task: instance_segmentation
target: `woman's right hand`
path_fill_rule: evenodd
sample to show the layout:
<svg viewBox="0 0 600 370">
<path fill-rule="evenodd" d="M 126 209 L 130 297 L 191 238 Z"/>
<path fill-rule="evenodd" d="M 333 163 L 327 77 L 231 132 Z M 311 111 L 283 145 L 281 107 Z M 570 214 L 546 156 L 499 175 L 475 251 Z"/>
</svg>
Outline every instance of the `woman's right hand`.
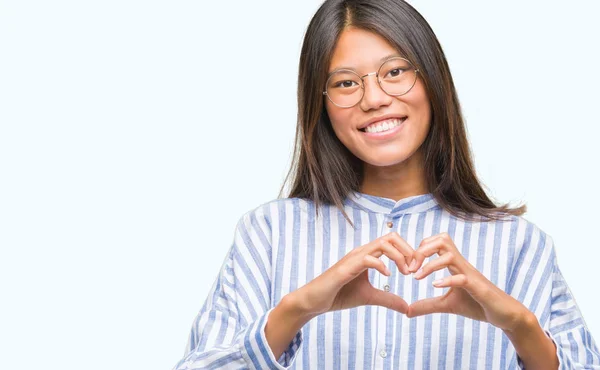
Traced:
<svg viewBox="0 0 600 370">
<path fill-rule="evenodd" d="M 409 306 L 400 296 L 373 287 L 368 278 L 368 268 L 374 268 L 386 276 L 392 274 L 379 257 L 384 254 L 396 263 L 399 271 L 406 275 L 410 274 L 408 267 L 412 261 L 414 251 L 408 244 L 397 232 L 390 232 L 362 246 L 355 248 L 327 270 L 311 281 L 294 292 L 303 311 L 310 316 L 316 316 L 323 313 L 366 305 L 376 305 L 386 307 L 405 314 Z"/>
</svg>

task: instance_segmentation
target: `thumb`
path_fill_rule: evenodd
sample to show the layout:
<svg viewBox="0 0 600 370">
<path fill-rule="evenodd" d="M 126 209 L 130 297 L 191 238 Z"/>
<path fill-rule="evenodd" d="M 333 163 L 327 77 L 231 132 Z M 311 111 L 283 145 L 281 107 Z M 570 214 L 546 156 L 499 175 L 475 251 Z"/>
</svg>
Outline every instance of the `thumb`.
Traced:
<svg viewBox="0 0 600 370">
<path fill-rule="evenodd" d="M 372 292 L 370 299 L 366 304 L 369 305 L 374 305 L 381 306 L 397 311 L 401 313 L 406 314 L 408 310 L 408 303 L 399 296 L 395 294 L 383 291 L 375 288 L 371 288 Z"/>
<path fill-rule="evenodd" d="M 406 315 L 410 318 L 435 313 L 444 313 L 448 312 L 444 303 L 442 297 L 434 297 L 430 298 L 424 299 L 414 302 L 410 306 L 409 310 L 410 312 Z"/>
</svg>

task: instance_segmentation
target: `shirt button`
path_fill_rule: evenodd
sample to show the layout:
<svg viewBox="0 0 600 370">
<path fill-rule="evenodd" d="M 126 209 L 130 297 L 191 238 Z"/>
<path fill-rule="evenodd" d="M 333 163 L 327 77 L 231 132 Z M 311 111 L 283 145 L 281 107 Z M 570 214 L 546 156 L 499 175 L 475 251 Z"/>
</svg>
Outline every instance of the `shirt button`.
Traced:
<svg viewBox="0 0 600 370">
<path fill-rule="evenodd" d="M 393 222 L 389 221 L 391 222 L 387 222 L 387 224 L 388 228 L 392 228 L 393 226 Z"/>
<path fill-rule="evenodd" d="M 384 291 L 389 292 L 390 288 L 390 285 L 386 284 L 385 286 L 384 284 Z"/>
<path fill-rule="evenodd" d="M 383 358 L 387 357 L 387 352 L 385 350 L 381 350 L 380 352 L 380 356 Z"/>
</svg>

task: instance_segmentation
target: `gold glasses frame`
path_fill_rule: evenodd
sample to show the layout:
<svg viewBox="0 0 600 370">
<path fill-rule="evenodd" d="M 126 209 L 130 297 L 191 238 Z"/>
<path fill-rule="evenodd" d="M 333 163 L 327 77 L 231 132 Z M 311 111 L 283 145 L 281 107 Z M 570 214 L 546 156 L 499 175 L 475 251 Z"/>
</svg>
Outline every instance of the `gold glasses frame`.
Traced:
<svg viewBox="0 0 600 370">
<path fill-rule="evenodd" d="M 407 59 L 402 57 L 393 57 L 385 60 L 378 69 L 377 71 L 371 72 L 361 76 L 353 70 L 349 69 L 340 69 L 335 71 L 330 74 L 325 84 L 326 88 L 322 93 L 335 105 L 342 108 L 349 108 L 354 106 L 360 103 L 364 97 L 365 85 L 364 78 L 368 76 L 374 75 L 377 77 L 377 81 L 380 87 L 387 95 L 394 96 L 399 96 L 407 94 L 414 86 L 417 80 L 419 69 L 414 68 L 414 64 Z M 382 86 L 379 73 L 380 73 L 382 67 L 391 60 L 395 60 L 396 59 L 400 59 L 404 60 L 410 64 L 413 68 L 415 72 L 415 78 L 410 88 L 406 92 L 399 94 L 391 94 L 386 91 Z M 327 92 L 327 88 L 329 81 L 335 74 L 341 71 L 349 72 L 356 75 L 361 81 L 361 97 L 355 104 L 347 106 L 343 106 L 338 104 L 333 101 Z"/>
</svg>

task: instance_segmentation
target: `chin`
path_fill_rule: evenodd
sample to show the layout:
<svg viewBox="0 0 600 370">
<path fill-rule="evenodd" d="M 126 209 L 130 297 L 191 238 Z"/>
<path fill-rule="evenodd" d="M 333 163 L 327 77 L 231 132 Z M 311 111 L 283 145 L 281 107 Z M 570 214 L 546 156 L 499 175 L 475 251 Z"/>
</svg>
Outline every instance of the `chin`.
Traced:
<svg viewBox="0 0 600 370">
<path fill-rule="evenodd" d="M 410 157 L 405 155 L 391 155 L 375 156 L 371 155 L 360 158 L 364 163 L 368 165 L 380 167 L 384 167 L 396 165 L 406 161 Z"/>
</svg>

